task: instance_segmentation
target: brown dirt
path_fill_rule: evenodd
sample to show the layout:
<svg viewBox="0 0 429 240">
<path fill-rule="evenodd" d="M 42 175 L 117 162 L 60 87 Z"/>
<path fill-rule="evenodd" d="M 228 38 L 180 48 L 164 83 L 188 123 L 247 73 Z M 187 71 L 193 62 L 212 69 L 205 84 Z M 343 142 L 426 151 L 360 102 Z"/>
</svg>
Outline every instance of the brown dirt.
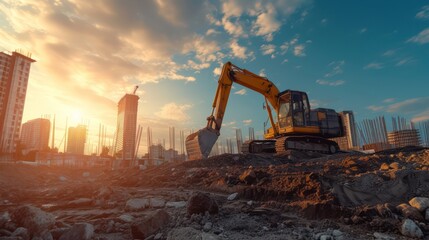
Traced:
<svg viewBox="0 0 429 240">
<path fill-rule="evenodd" d="M 69 169 L 19 164 L 0 164 L 0 214 L 23 204 L 30 204 L 41 208 L 54 214 L 59 222 L 69 224 L 85 221 L 96 225 L 96 237 L 115 234 L 125 239 L 132 239 L 128 223 L 121 223 L 109 232 L 105 230 L 109 220 L 117 221 L 119 215 L 128 213 L 124 207 L 127 200 L 131 198 L 156 197 L 169 201 L 187 201 L 191 194 L 196 191 L 210 193 L 219 204 L 219 213 L 216 217 L 193 219 L 185 213 L 185 209 L 168 209 L 175 223 L 162 230 L 164 239 L 172 228 L 189 227 L 202 231 L 204 221 L 211 221 L 215 226 L 208 232 L 222 239 L 260 239 L 269 236 L 273 239 L 283 236 L 290 236 L 294 239 L 313 237 L 319 233 L 331 229 L 340 229 L 348 239 L 366 239 L 377 231 L 399 237 L 398 225 L 403 216 L 394 209 L 396 205 L 407 202 L 415 196 L 429 197 L 429 149 L 410 147 L 366 155 L 357 152 L 351 153 L 340 153 L 332 156 L 312 153 L 292 152 L 283 155 L 261 154 L 224 154 L 203 160 L 179 163 L 170 163 L 144 170 L 134 169 L 111 170 L 91 169 Z M 81 198 L 93 199 L 89 205 L 74 205 L 69 202 Z M 235 192 L 239 193 L 237 199 L 232 201 L 225 200 L 228 195 Z M 245 181 L 240 180 L 240 175 L 247 171 L 252 178 Z M 143 216 L 145 211 L 129 213 L 136 218 Z M 429 226 L 422 222 L 421 227 L 425 234 Z M 245 219 L 245 224 L 240 225 L 239 219 Z M 234 228 L 228 225 L 229 221 L 234 222 Z M 256 226 L 251 229 L 247 229 L 253 222 Z"/>
</svg>

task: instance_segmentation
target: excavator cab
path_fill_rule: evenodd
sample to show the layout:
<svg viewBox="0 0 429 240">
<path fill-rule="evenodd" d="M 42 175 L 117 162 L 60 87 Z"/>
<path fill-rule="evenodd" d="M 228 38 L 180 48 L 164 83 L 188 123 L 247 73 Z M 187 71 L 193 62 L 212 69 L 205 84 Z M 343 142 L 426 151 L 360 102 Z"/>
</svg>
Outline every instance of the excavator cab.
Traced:
<svg viewBox="0 0 429 240">
<path fill-rule="evenodd" d="M 301 127 L 310 125 L 310 106 L 308 100 L 307 93 L 299 91 L 286 90 L 286 91 L 279 93 L 279 105 L 278 118 L 279 128 L 282 129 L 289 127 Z"/>
</svg>

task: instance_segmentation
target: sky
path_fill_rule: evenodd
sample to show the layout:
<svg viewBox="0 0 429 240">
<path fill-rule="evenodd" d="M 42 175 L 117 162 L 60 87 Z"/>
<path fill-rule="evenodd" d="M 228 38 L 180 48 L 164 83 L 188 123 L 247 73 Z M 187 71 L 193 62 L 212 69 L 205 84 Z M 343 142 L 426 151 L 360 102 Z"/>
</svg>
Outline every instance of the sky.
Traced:
<svg viewBox="0 0 429 240">
<path fill-rule="evenodd" d="M 312 107 L 332 108 L 337 111 L 352 110 L 357 121 L 383 115 L 388 119 L 392 116 L 401 116 L 416 122 L 429 120 L 429 2 L 413 0 L 348 1 L 280 0 L 267 1 L 255 0 L 212 1 L 198 0 L 156 0 L 152 1 L 78 0 L 1 0 L 0 5 L 0 51 L 11 52 L 18 49 L 31 53 L 36 62 L 32 64 L 24 111 L 23 122 L 46 115 L 56 116 L 56 146 L 63 142 L 66 118 L 70 127 L 83 122 L 89 125 L 89 152 L 97 145 L 99 124 L 106 126 L 108 143 L 115 131 L 118 100 L 126 93 L 131 93 L 137 84 L 139 98 L 138 123 L 144 127 L 140 153 L 146 152 L 146 128 L 151 126 L 154 142 L 166 140 L 168 148 L 168 128 L 175 125 L 176 133 L 183 129 L 186 136 L 191 131 L 204 127 L 211 108 L 221 67 L 227 61 L 272 80 L 280 90 L 293 89 L 307 92 Z M 267 114 L 263 107 L 264 98 L 260 95 L 235 83 L 228 103 L 220 138 L 234 138 L 236 128 L 241 129 L 246 139 L 249 126 L 255 128 L 255 135 L 261 138 Z"/>
</svg>

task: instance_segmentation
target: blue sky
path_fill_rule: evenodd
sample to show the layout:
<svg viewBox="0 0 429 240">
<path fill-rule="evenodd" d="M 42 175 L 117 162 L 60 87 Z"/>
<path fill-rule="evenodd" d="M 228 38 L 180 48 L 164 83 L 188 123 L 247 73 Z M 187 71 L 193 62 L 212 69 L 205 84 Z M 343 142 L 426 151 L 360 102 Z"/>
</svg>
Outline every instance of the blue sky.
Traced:
<svg viewBox="0 0 429 240">
<path fill-rule="evenodd" d="M 429 120 L 429 97 L 427 93 L 429 70 L 429 3 L 424 1 L 314 1 L 308 0 L 244 1 L 166 1 L 85 1 L 81 0 L 61 1 L 7 1 L 0 2 L 0 46 L 2 51 L 21 49 L 32 53 L 37 62 L 32 67 L 24 114 L 24 121 L 46 114 L 56 114 L 59 121 L 64 122 L 67 117 L 76 122 L 90 122 L 90 135 L 95 143 L 99 123 L 106 125 L 110 136 L 113 136 L 116 119 L 116 103 L 125 92 L 131 92 L 135 84 L 139 85 L 138 93 L 140 97 L 139 122 L 144 127 L 152 126 L 155 139 L 168 139 L 168 126 L 188 132 L 205 126 L 205 119 L 210 113 L 220 67 L 226 61 L 267 77 L 277 85 L 280 90 L 289 89 L 307 91 L 312 106 L 354 111 L 358 121 L 382 115 L 387 117 L 399 115 L 415 121 Z M 268 116 L 262 108 L 263 96 L 235 84 L 232 92 L 221 133 L 224 138 L 234 137 L 236 127 L 246 132 L 248 127 L 255 127 L 256 135 L 262 135 L 262 127 Z M 147 149 L 143 140 L 141 152 Z M 58 124 L 59 133 L 65 128 Z"/>
</svg>

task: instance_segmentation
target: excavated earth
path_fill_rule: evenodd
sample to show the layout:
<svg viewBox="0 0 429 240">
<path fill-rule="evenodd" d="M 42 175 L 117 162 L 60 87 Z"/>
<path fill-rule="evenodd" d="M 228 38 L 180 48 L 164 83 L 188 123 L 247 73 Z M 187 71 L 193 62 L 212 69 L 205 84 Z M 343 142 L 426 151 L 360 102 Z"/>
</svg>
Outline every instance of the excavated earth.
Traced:
<svg viewBox="0 0 429 240">
<path fill-rule="evenodd" d="M 408 147 L 370 154 L 356 152 L 345 152 L 334 155 L 326 155 L 293 151 L 283 155 L 267 154 L 225 154 L 202 160 L 164 164 L 157 167 L 114 170 L 106 169 L 76 169 L 18 164 L 0 164 L 0 239 L 408 239 L 412 237 L 429 239 L 429 210 L 417 209 L 407 203 L 415 197 L 429 198 L 429 149 L 417 147 Z M 34 215 L 22 215 L 23 208 L 30 206 L 53 218 L 51 224 L 35 227 L 22 219 L 31 219 Z M 420 229 L 422 234 L 413 235 L 402 230 L 406 221 L 411 221 Z M 210 206 L 199 214 L 191 211 L 201 205 Z"/>
</svg>

